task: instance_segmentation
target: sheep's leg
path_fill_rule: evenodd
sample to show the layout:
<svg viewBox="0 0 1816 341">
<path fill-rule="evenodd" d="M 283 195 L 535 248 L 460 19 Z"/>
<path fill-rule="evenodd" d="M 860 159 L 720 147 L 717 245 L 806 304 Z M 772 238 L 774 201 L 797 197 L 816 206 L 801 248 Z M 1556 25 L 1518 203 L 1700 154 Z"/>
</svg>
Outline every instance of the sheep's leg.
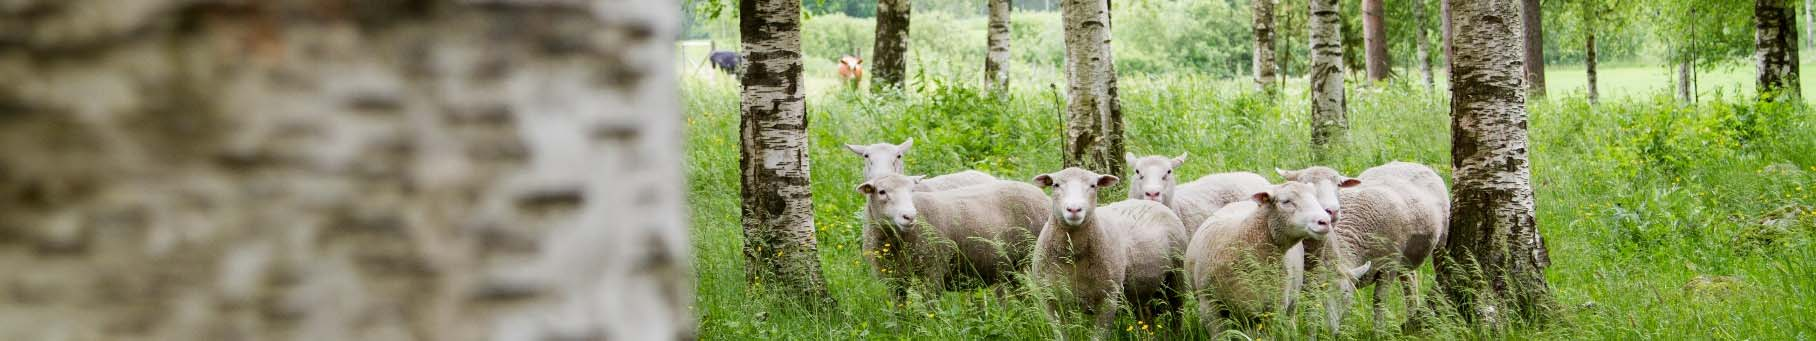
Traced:
<svg viewBox="0 0 1816 341">
<path fill-rule="evenodd" d="M 1045 304 L 1044 314 L 1055 333 L 1055 339 L 1062 340 L 1066 340 L 1067 336 L 1062 317 L 1063 312 L 1061 308 L 1058 298 L 1047 298 L 1043 300 Z"/>
<path fill-rule="evenodd" d="M 1204 329 L 1204 334 L 1210 335 L 1212 339 L 1215 339 L 1218 333 L 1222 331 L 1221 326 L 1221 318 L 1219 315 L 1219 310 L 1210 295 L 1197 294 L 1198 311 L 1201 325 Z"/>
<path fill-rule="evenodd" d="M 1377 279 L 1374 286 L 1371 290 L 1372 292 L 1371 299 L 1373 323 L 1373 330 L 1378 333 L 1384 332 L 1385 328 L 1384 323 L 1386 312 L 1383 302 L 1385 299 L 1384 295 L 1392 291 L 1384 289 L 1393 280 L 1394 276 L 1384 271 L 1377 274 Z"/>
<path fill-rule="evenodd" d="M 1095 322 L 1095 327 L 1093 339 L 1100 340 L 1107 338 L 1112 329 L 1113 324 L 1118 308 L 1117 300 L 1113 298 L 1101 298 L 1095 306 L 1093 313 Z"/>
<path fill-rule="evenodd" d="M 1402 289 L 1408 323 L 1403 326 L 1403 330 L 1417 330 L 1422 328 L 1422 322 L 1426 313 L 1419 284 L 1418 275 L 1416 271 L 1406 271 L 1401 273 L 1400 281 Z"/>
</svg>

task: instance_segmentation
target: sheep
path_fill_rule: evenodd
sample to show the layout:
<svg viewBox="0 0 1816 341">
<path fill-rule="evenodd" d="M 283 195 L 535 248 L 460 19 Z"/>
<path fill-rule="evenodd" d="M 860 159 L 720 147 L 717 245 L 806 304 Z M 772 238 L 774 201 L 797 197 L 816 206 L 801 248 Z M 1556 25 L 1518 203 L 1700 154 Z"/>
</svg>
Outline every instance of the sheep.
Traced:
<svg viewBox="0 0 1816 341">
<path fill-rule="evenodd" d="M 1235 172 L 1210 174 L 1184 184 L 1176 184 L 1175 169 L 1185 161 L 1187 154 L 1169 159 L 1163 156 L 1137 157 L 1126 153 L 1125 158 L 1135 173 L 1128 198 L 1157 201 L 1172 209 L 1182 222 L 1187 236 L 1194 235 L 1198 226 L 1213 213 L 1227 204 L 1247 199 L 1249 195 L 1265 190 L 1270 185 L 1267 179 L 1258 174 L 1246 172 Z"/>
<path fill-rule="evenodd" d="M 1176 269 L 1181 265 L 1180 255 L 1185 239 L 1178 218 L 1163 205 L 1153 201 L 1128 200 L 1100 207 L 1096 206 L 1098 189 L 1116 184 L 1120 178 L 1077 168 L 1067 168 L 1061 171 L 1037 176 L 1033 181 L 1042 187 L 1052 187 L 1051 214 L 1036 243 L 1032 276 L 1041 288 L 1049 289 L 1044 311 L 1061 339 L 1065 337 L 1063 320 L 1067 314 L 1061 307 L 1061 300 L 1077 302 L 1094 321 L 1094 336 L 1099 337 L 1108 330 L 1122 302 L 1136 302 L 1137 317 L 1145 319 L 1169 310 L 1178 303 L 1178 295 L 1173 291 L 1183 286 Z M 1158 306 L 1148 306 L 1147 302 L 1158 302 Z"/>
<path fill-rule="evenodd" d="M 846 144 L 847 149 L 859 155 L 865 159 L 865 167 L 863 172 L 865 181 L 873 180 L 883 175 L 894 174 L 904 174 L 905 164 L 902 157 L 913 144 L 913 139 L 911 138 L 898 145 L 894 144 L 882 143 L 867 145 L 858 145 Z M 973 170 L 967 170 L 956 173 L 948 174 L 922 180 L 913 190 L 918 191 L 937 191 L 958 188 L 976 184 L 990 183 L 999 179 L 986 173 Z"/>
<path fill-rule="evenodd" d="M 1214 333 L 1223 331 L 1222 322 L 1226 318 L 1245 322 L 1276 311 L 1290 311 L 1302 281 L 1304 252 L 1302 241 L 1323 239 L 1331 227 L 1330 216 L 1315 197 L 1315 186 L 1300 182 L 1287 182 L 1253 194 L 1247 200 L 1226 205 L 1205 221 L 1186 248 L 1184 268 L 1194 294 L 1198 297 L 1198 309 L 1206 328 Z M 1349 271 L 1351 275 L 1368 269 L 1366 264 Z M 1275 299 L 1270 292 L 1282 295 Z"/>
<path fill-rule="evenodd" d="M 1314 260 L 1333 259 L 1338 267 L 1364 262 L 1383 265 L 1371 272 L 1356 276 L 1356 283 L 1343 285 L 1358 288 L 1373 285 L 1372 309 L 1376 330 L 1384 328 L 1383 288 L 1387 281 L 1397 281 L 1403 293 L 1402 304 L 1409 314 L 1420 308 L 1417 270 L 1443 241 L 1447 233 L 1450 205 L 1446 187 L 1440 175 L 1425 165 L 1402 162 L 1391 162 L 1364 171 L 1356 178 L 1345 181 L 1358 183 L 1336 194 L 1342 213 L 1333 230 L 1336 237 L 1321 243 L 1307 243 L 1307 253 L 1315 256 Z M 1295 179 L 1329 182 L 1339 181 L 1341 175 L 1333 171 L 1291 173 Z M 1333 328 L 1340 323 L 1341 314 L 1333 312 L 1330 317 Z M 1335 305 L 1332 311 L 1347 311 L 1347 305 Z"/>
<path fill-rule="evenodd" d="M 1046 199 L 1041 189 L 1027 183 L 1000 180 L 953 190 L 926 192 L 911 190 L 922 178 L 889 173 L 859 185 L 856 189 L 865 195 L 867 220 L 862 237 L 864 256 L 877 275 L 890 283 L 898 300 L 906 300 L 907 290 L 917 284 L 935 294 L 948 289 L 961 287 L 968 280 L 977 280 L 980 284 L 989 285 L 1010 282 L 1012 274 L 1027 265 L 1035 237 L 1050 217 L 1044 210 Z"/>
</svg>

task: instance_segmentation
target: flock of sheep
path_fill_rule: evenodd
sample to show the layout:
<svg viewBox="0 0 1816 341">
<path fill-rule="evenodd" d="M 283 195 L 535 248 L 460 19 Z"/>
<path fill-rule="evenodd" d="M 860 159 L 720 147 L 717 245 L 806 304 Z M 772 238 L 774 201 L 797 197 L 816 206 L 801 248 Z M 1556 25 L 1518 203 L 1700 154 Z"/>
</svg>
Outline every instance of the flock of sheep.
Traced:
<svg viewBox="0 0 1816 341">
<path fill-rule="evenodd" d="M 1030 183 L 1000 179 L 974 170 L 927 178 L 904 175 L 903 154 L 913 145 L 911 140 L 898 144 L 846 145 L 865 159 L 864 182 L 856 188 L 867 198 L 862 240 L 865 259 L 902 300 L 911 289 L 932 293 L 975 285 L 994 285 L 998 291 L 1025 270 L 1045 303 L 1046 316 L 1063 338 L 1063 324 L 1079 316 L 1090 318 L 1098 334 L 1107 331 L 1119 311 L 1130 311 L 1143 321 L 1182 306 L 1182 295 L 1195 295 L 1207 331 L 1222 331 L 1226 321 L 1250 321 L 1275 311 L 1291 310 L 1308 273 L 1341 292 L 1327 297 L 1327 322 L 1334 333 L 1356 288 L 1375 285 L 1374 324 L 1382 326 L 1382 288 L 1392 281 L 1400 283 L 1409 313 L 1418 303 L 1416 270 L 1444 239 L 1449 215 L 1448 192 L 1441 177 L 1428 166 L 1397 161 L 1369 169 L 1351 179 L 1328 167 L 1276 171 L 1286 181 L 1275 185 L 1256 173 L 1240 172 L 1212 174 L 1181 184 L 1174 171 L 1187 157 L 1125 156 L 1133 172 L 1128 179 L 1072 167 L 1038 176 Z M 1098 190 L 1127 182 L 1130 199 L 1099 206 Z"/>
</svg>

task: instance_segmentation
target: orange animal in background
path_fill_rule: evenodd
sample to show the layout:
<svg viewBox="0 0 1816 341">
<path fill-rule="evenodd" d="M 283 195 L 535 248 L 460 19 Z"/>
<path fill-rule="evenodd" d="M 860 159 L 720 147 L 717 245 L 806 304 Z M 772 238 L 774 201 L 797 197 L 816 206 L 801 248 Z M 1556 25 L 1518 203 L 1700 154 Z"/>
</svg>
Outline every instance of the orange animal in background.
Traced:
<svg viewBox="0 0 1816 341">
<path fill-rule="evenodd" d="M 850 55 L 846 55 L 839 58 L 838 72 L 841 79 L 847 82 L 851 88 L 856 88 L 863 78 L 862 58 Z"/>
</svg>

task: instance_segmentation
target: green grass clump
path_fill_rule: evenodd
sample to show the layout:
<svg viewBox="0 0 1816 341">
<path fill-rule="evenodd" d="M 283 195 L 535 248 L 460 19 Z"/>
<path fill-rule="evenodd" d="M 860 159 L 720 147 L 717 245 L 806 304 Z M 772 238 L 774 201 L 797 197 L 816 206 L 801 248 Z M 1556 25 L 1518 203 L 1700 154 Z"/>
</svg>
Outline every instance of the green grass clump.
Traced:
<svg viewBox="0 0 1816 341">
<path fill-rule="evenodd" d="M 1719 338 L 1724 339 L 1810 339 L 1816 333 L 1816 256 L 1816 121 L 1809 112 L 1789 105 L 1752 103 L 1749 98 L 1706 97 L 1693 106 L 1680 106 L 1661 91 L 1657 96 L 1612 98 L 1594 106 L 1570 94 L 1535 100 L 1530 107 L 1531 153 L 1539 222 L 1553 262 L 1547 276 L 1562 308 L 1552 323 L 1509 329 L 1512 338 L 1585 339 Z M 698 300 L 701 334 L 710 339 L 782 338 L 791 339 L 1048 339 L 1052 334 L 1035 301 L 1022 294 L 999 298 L 986 289 L 951 292 L 897 307 L 888 289 L 860 259 L 861 196 L 854 190 L 861 176 L 860 159 L 844 149 L 842 144 L 917 141 L 906 157 L 910 174 L 943 174 L 973 168 L 1020 181 L 1060 169 L 1061 89 L 1023 84 L 1004 97 L 981 93 L 972 82 L 931 81 L 912 92 L 862 95 L 831 88 L 808 96 L 815 220 L 824 274 L 839 305 L 836 310 L 813 312 L 744 281 L 738 206 L 738 96 L 736 82 L 690 78 L 684 82 Z M 1424 163 L 1449 176 L 1448 94 L 1399 83 L 1379 89 L 1349 90 L 1350 142 L 1322 161 L 1311 154 L 1303 85 L 1292 82 L 1278 99 L 1258 95 L 1245 80 L 1217 80 L 1191 76 L 1131 76 L 1120 81 L 1129 150 L 1138 154 L 1192 154 L 1180 171 L 1187 179 L 1212 172 L 1251 171 L 1273 178 L 1272 169 L 1325 164 L 1351 174 L 1393 160 Z M 1271 338 L 1312 337 L 1324 332 L 1315 299 L 1260 329 Z M 1358 294 L 1342 330 L 1346 338 L 1405 337 L 1397 331 L 1371 331 L 1367 291 Z M 1454 338 L 1489 336 L 1447 313 L 1419 337 Z M 1179 337 L 1153 322 L 1125 318 L 1116 325 L 1118 338 Z M 1428 295 L 1435 287 L 1428 265 L 1421 277 Z M 1186 335 L 1206 334 L 1188 322 Z M 1405 314 L 1392 304 L 1394 322 Z M 1182 317 L 1196 322 L 1195 311 Z"/>
</svg>

